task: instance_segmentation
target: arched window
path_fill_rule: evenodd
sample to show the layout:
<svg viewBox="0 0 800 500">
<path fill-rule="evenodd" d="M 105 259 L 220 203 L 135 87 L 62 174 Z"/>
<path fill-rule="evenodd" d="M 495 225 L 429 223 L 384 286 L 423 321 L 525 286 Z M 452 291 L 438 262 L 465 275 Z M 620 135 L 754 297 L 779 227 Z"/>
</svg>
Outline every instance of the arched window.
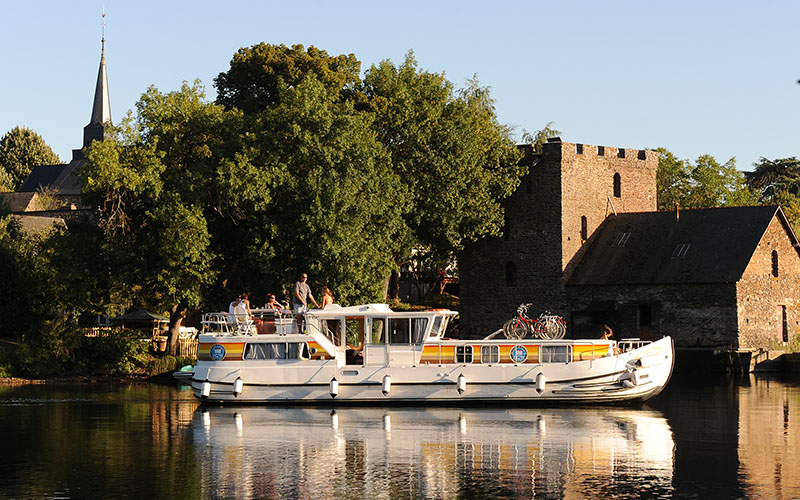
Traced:
<svg viewBox="0 0 800 500">
<path fill-rule="evenodd" d="M 772 276 L 777 278 L 779 274 L 779 269 L 778 254 L 776 250 L 773 250 L 771 255 L 772 261 Z"/>
<path fill-rule="evenodd" d="M 517 281 L 517 269 L 516 265 L 512 262 L 507 262 L 505 267 L 505 271 L 506 285 L 509 286 L 515 286 Z"/>
<path fill-rule="evenodd" d="M 617 198 L 621 198 L 621 178 L 619 174 L 620 173 L 615 173 L 613 179 L 613 196 Z"/>
<path fill-rule="evenodd" d="M 585 216 L 581 216 L 581 239 L 584 240 L 588 239 L 588 230 L 587 217 Z"/>
</svg>

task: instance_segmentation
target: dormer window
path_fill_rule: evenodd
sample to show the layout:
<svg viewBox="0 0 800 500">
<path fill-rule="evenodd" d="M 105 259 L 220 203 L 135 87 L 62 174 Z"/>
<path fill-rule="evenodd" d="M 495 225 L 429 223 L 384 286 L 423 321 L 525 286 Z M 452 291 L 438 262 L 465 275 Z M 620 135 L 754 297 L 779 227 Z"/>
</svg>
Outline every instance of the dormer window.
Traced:
<svg viewBox="0 0 800 500">
<path fill-rule="evenodd" d="M 680 258 L 684 258 L 691 244 L 685 243 L 681 243 L 683 244 L 678 244 L 673 252 L 672 257 L 674 259 Z"/>
<path fill-rule="evenodd" d="M 622 233 L 619 233 L 615 239 L 612 244 L 612 246 L 625 246 L 631 234 L 630 232 L 626 232 Z"/>
</svg>

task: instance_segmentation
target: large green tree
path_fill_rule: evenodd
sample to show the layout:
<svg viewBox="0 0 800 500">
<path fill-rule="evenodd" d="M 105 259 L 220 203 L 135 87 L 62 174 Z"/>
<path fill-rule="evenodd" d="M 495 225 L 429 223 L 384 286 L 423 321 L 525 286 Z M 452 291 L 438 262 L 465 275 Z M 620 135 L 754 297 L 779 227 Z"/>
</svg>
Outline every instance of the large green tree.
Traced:
<svg viewBox="0 0 800 500">
<path fill-rule="evenodd" d="M 409 258 L 415 245 L 445 260 L 466 241 L 500 232 L 503 217 L 500 201 L 514 190 L 525 170 L 517 166 L 518 153 L 511 140 L 509 130 L 498 123 L 488 90 L 471 81 L 465 89 L 458 90 L 440 74 L 419 70 L 411 53 L 399 68 L 386 61 L 367 70 L 363 83 L 358 79 L 359 62 L 351 55 L 331 56 L 316 48 L 259 45 L 237 52 L 229 70 L 216 78 L 219 104 L 242 111 L 246 129 L 245 150 L 252 163 L 275 174 L 275 196 L 283 200 L 271 209 L 281 217 L 252 241 L 270 242 L 276 252 L 264 255 L 263 263 L 276 255 L 293 255 L 287 271 L 296 272 L 307 267 L 327 280 L 335 279 L 325 269 L 334 269 L 346 254 L 362 267 L 375 258 L 379 269 L 385 263 L 367 246 L 354 244 L 366 230 L 382 252 L 384 239 L 388 237 L 394 269 Z M 348 279 L 365 291 L 361 296 L 373 296 L 374 287 L 360 278 L 337 271 L 336 285 L 347 295 L 354 293 Z M 388 172 L 370 144 L 376 137 L 390 161 Z M 354 196 L 361 198 L 336 215 L 332 202 Z M 302 242 L 307 239 L 326 251 L 308 255 Z M 319 202 L 319 214 L 331 215 L 317 220 L 303 210 Z M 383 191 L 384 198 L 364 204 L 374 190 Z M 282 225 L 291 220 L 296 227 L 291 238 Z M 369 183 L 353 184 L 358 175 L 372 177 Z M 335 262 L 328 262 L 322 255 L 337 255 Z M 362 219 L 380 221 L 371 225 L 356 222 Z"/>
<path fill-rule="evenodd" d="M 780 204 L 796 233 L 800 230 L 800 161 L 795 157 L 781 158 L 773 160 L 761 157 L 759 162 L 755 163 L 753 171 L 744 173 L 748 184 L 758 197 L 761 204 Z"/>
<path fill-rule="evenodd" d="M 35 166 L 61 164 L 60 160 L 39 134 L 25 127 L 16 127 L 0 138 L 0 190 L 13 191 L 19 187 Z"/>
<path fill-rule="evenodd" d="M 209 232 L 204 214 L 204 202 L 211 196 L 200 179 L 214 170 L 219 160 L 208 146 L 224 127 L 222 109 L 205 101 L 202 87 L 184 84 L 181 90 L 164 94 L 151 87 L 137 105 L 138 114 L 123 123 L 117 140 L 94 142 L 88 153 L 88 162 L 82 171 L 86 201 L 100 208 L 100 224 L 104 237 L 98 250 L 111 269 L 113 295 L 138 306 L 170 312 L 170 351 L 175 352 L 178 329 L 188 309 L 201 303 L 203 288 L 210 284 L 214 276 Z"/>
<path fill-rule="evenodd" d="M 737 169 L 733 157 L 724 163 L 719 163 L 712 155 L 702 155 L 693 163 L 687 160 L 678 159 L 674 154 L 663 148 L 658 148 L 659 162 L 657 173 L 657 201 L 659 209 L 672 209 L 677 204 L 684 208 L 702 208 L 722 206 L 742 206 L 756 204 L 758 200 L 746 184 L 744 174 Z"/>
<path fill-rule="evenodd" d="M 345 98 L 353 93 L 360 81 L 360 63 L 353 54 L 335 56 L 331 56 L 325 51 L 312 46 L 306 49 L 300 44 L 291 46 L 266 44 L 262 42 L 251 47 L 240 48 L 232 58 L 229 70 L 216 76 L 215 83 L 218 93 L 217 102 L 229 109 L 236 108 L 247 114 L 256 114 L 279 102 L 286 92 L 299 84 L 307 75 L 311 74 L 330 91 L 329 95 L 335 98 Z"/>
<path fill-rule="evenodd" d="M 513 192 L 526 169 L 518 165 L 519 153 L 511 138 L 510 130 L 498 122 L 489 90 L 472 79 L 464 89 L 457 90 L 443 75 L 419 69 L 413 56 L 410 52 L 399 67 L 386 60 L 368 69 L 365 75 L 363 87 L 369 110 L 375 114 L 375 127 L 384 146 L 391 155 L 393 168 L 407 186 L 411 197 L 405 219 L 414 245 L 432 255 L 434 262 L 446 262 L 468 241 L 500 233 L 503 221 L 501 201 Z M 411 257 L 407 248 L 400 248 L 396 260 L 399 265 Z"/>
</svg>

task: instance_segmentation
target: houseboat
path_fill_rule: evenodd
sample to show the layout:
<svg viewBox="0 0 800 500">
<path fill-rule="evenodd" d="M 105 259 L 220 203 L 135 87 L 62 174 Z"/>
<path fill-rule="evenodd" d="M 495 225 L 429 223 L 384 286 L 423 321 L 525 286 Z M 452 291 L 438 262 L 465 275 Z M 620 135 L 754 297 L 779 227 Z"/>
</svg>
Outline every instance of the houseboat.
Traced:
<svg viewBox="0 0 800 500">
<path fill-rule="evenodd" d="M 673 343 L 669 336 L 653 342 L 639 340 L 502 338 L 501 329 L 480 340 L 461 340 L 446 338 L 447 325 L 458 312 L 449 310 L 395 311 L 382 303 L 345 307 L 334 305 L 306 312 L 300 327 L 295 317 L 272 310 L 252 310 L 256 319 L 231 317 L 223 313 L 205 314 L 199 340 L 198 359 L 191 378 L 193 393 L 202 401 L 212 403 L 354 403 L 359 404 L 426 403 L 463 404 L 491 402 L 520 404 L 530 402 L 617 402 L 650 399 L 662 390 L 671 376 L 674 357 Z"/>
</svg>

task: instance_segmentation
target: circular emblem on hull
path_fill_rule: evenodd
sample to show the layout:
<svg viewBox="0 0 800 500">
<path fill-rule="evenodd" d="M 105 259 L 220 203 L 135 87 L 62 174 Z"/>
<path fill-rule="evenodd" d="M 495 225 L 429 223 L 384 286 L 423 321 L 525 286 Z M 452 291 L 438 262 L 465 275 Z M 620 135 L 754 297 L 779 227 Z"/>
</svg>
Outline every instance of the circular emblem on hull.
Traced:
<svg viewBox="0 0 800 500">
<path fill-rule="evenodd" d="M 224 346 L 220 344 L 214 344 L 210 350 L 210 356 L 212 360 L 218 361 L 224 359 L 226 351 Z"/>
<path fill-rule="evenodd" d="M 511 349 L 510 354 L 511 359 L 516 363 L 522 363 L 526 361 L 528 356 L 528 352 L 525 346 L 517 345 Z"/>
</svg>

